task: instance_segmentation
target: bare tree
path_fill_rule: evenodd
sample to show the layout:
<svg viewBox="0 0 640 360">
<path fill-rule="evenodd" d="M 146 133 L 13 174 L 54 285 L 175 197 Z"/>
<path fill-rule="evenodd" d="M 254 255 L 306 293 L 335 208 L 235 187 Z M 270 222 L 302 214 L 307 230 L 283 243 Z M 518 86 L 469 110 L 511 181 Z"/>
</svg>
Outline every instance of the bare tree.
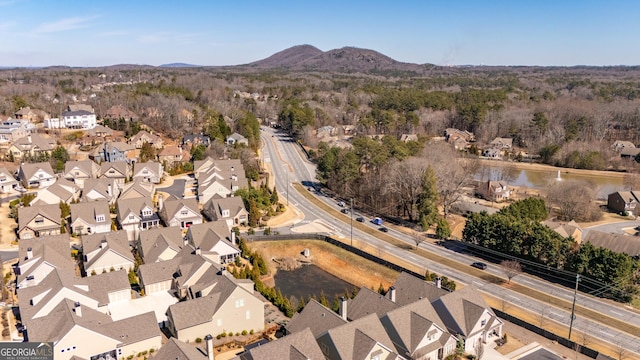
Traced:
<svg viewBox="0 0 640 360">
<path fill-rule="evenodd" d="M 426 165 L 423 159 L 415 158 L 410 158 L 404 161 L 394 163 L 391 167 L 391 171 L 387 173 L 387 191 L 393 195 L 398 199 L 403 210 L 404 215 L 409 217 L 410 222 L 414 220 L 415 210 L 418 197 L 421 191 L 422 180 Z M 402 177 L 397 175 L 402 173 Z"/>
<path fill-rule="evenodd" d="M 556 208 L 558 218 L 562 220 L 589 221 L 594 221 L 599 219 L 602 215 L 598 206 L 592 199 L 596 198 L 592 187 L 589 183 L 576 181 L 557 181 L 549 189 L 547 197 L 547 202 Z"/>
<path fill-rule="evenodd" d="M 420 244 L 426 240 L 426 234 L 416 230 L 411 230 L 412 239 L 413 239 L 416 246 L 415 249 L 417 250 Z"/>
<path fill-rule="evenodd" d="M 623 178 L 623 184 L 625 189 L 633 191 L 634 190 L 640 189 L 640 175 L 632 173 L 625 173 L 624 177 Z"/>
<path fill-rule="evenodd" d="M 500 264 L 502 268 L 503 272 L 504 272 L 508 279 L 508 283 L 510 283 L 511 279 L 520 274 L 521 274 L 522 270 L 521 265 L 518 260 L 503 260 Z"/>
</svg>

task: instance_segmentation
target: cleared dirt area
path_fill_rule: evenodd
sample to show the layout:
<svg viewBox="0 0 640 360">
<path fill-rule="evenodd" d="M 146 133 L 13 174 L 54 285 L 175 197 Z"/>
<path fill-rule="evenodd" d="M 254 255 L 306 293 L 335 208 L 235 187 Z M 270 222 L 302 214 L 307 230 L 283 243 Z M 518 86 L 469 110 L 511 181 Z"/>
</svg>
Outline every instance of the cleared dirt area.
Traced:
<svg viewBox="0 0 640 360">
<path fill-rule="evenodd" d="M 302 240 L 298 241 L 260 241 L 247 243 L 250 249 L 258 251 L 268 263 L 270 274 L 274 275 L 277 270 L 273 258 L 290 258 L 309 261 L 331 274 L 358 287 L 378 288 L 381 283 L 386 289 L 393 283 L 399 274 L 390 269 L 362 258 L 349 252 L 322 241 L 316 240 Z M 305 249 L 309 249 L 311 256 L 307 259 L 301 254 Z M 272 276 L 268 280 L 272 281 Z M 273 283 L 267 285 L 273 286 Z"/>
</svg>

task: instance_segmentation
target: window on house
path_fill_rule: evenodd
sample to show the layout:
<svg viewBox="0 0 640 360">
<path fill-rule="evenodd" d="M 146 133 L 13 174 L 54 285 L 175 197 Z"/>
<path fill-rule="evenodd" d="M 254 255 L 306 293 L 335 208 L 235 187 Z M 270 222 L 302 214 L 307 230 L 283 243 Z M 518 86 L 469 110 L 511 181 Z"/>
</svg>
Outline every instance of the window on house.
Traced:
<svg viewBox="0 0 640 360">
<path fill-rule="evenodd" d="M 223 210 L 222 212 L 222 216 L 225 217 L 229 217 L 230 215 L 230 211 L 228 210 Z"/>
<path fill-rule="evenodd" d="M 251 314 L 250 310 L 247 310 L 246 313 L 246 318 L 247 320 L 251 319 Z"/>
<path fill-rule="evenodd" d="M 104 222 L 105 220 L 105 215 L 97 215 L 96 217 L 96 221 L 99 222 Z"/>
<path fill-rule="evenodd" d="M 244 306 L 244 299 L 239 299 L 235 301 L 235 307 L 238 308 Z"/>
<path fill-rule="evenodd" d="M 485 326 L 486 324 L 486 319 L 483 319 L 481 322 L 481 326 Z"/>
<path fill-rule="evenodd" d="M 188 215 L 188 211 L 187 210 L 183 210 L 179 213 L 181 214 L 179 215 L 186 216 Z"/>
<path fill-rule="evenodd" d="M 36 217 L 35 222 L 35 223 L 40 224 L 44 223 L 44 218 L 42 217 Z"/>
<path fill-rule="evenodd" d="M 129 217 L 129 220 L 134 220 L 135 218 L 135 216 L 133 215 L 129 215 L 128 219 Z"/>
<path fill-rule="evenodd" d="M 217 319 L 217 326 L 222 326 L 222 319 L 218 318 L 220 319 Z"/>
</svg>

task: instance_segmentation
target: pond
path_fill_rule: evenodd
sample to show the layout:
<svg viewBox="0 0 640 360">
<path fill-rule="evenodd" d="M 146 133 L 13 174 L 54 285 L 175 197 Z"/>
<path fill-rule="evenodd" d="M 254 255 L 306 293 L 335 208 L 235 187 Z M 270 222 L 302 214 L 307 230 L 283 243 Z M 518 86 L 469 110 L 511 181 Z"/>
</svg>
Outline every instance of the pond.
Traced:
<svg viewBox="0 0 640 360">
<path fill-rule="evenodd" d="M 306 265 L 292 271 L 278 270 L 274 278 L 275 282 L 275 287 L 280 289 L 283 295 L 288 298 L 294 296 L 298 299 L 304 298 L 306 300 L 311 296 L 315 295 L 315 299 L 319 299 L 321 291 L 323 292 L 330 305 L 336 295 L 339 297 L 344 295 L 345 291 L 352 291 L 355 286 L 332 275 L 315 265 Z"/>
</svg>

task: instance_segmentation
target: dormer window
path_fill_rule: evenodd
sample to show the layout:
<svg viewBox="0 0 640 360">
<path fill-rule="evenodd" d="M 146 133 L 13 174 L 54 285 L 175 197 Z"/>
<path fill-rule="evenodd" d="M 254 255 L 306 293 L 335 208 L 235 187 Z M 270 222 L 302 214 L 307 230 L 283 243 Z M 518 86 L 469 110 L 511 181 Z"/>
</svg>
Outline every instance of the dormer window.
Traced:
<svg viewBox="0 0 640 360">
<path fill-rule="evenodd" d="M 486 319 L 483 319 L 481 322 L 481 326 L 483 326 L 483 328 L 486 324 Z"/>
<path fill-rule="evenodd" d="M 35 218 L 35 222 L 36 224 L 40 224 L 44 223 L 44 218 L 41 216 L 39 216 Z"/>
<path fill-rule="evenodd" d="M 222 216 L 225 217 L 229 217 L 230 215 L 230 211 L 228 210 L 223 210 L 222 212 Z"/>
<path fill-rule="evenodd" d="M 105 220 L 105 215 L 101 214 L 97 215 L 96 216 L 96 222 L 104 222 Z"/>
<path fill-rule="evenodd" d="M 179 213 L 181 214 L 179 215 L 186 216 L 188 215 L 188 211 L 187 210 L 183 210 Z"/>
</svg>

